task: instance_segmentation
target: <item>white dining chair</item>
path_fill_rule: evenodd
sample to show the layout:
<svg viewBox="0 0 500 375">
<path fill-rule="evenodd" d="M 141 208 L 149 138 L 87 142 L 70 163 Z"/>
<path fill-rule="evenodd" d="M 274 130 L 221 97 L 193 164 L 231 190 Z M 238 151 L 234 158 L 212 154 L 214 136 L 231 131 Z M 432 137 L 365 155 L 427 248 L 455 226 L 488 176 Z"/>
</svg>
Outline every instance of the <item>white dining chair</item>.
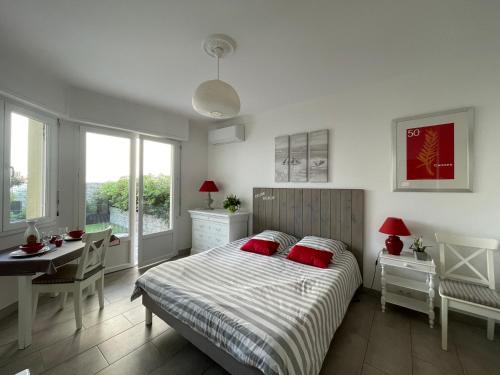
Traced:
<svg viewBox="0 0 500 375">
<path fill-rule="evenodd" d="M 78 260 L 78 264 L 67 264 L 58 268 L 55 274 L 45 274 L 32 280 L 33 288 L 33 317 L 35 317 L 38 303 L 39 293 L 50 293 L 59 292 L 61 295 L 61 307 L 64 308 L 67 293 L 73 293 L 75 316 L 77 329 L 82 329 L 82 290 L 97 283 L 100 310 L 104 307 L 104 275 L 106 256 L 109 245 L 112 229 L 110 227 L 103 231 L 92 233 L 85 233 L 82 239 L 84 246 L 81 257 Z"/>
<path fill-rule="evenodd" d="M 487 338 L 492 341 L 494 337 L 495 320 L 500 321 L 500 296 L 495 290 L 494 261 L 494 252 L 498 250 L 499 240 L 460 236 L 451 234 L 435 233 L 436 239 L 439 245 L 440 255 L 440 275 L 441 279 L 439 289 L 441 301 L 442 349 L 447 351 L 448 319 L 448 309 L 457 310 L 487 319 Z M 452 256 L 459 260 L 452 264 L 449 260 Z M 479 265 L 483 256 L 483 268 Z"/>
</svg>

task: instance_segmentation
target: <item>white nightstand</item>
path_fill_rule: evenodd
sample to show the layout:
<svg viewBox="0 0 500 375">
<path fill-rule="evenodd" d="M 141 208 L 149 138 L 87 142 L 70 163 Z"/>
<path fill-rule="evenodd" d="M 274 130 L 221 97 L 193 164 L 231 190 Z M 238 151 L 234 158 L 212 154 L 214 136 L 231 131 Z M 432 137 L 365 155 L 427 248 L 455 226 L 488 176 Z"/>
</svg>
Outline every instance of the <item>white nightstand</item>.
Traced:
<svg viewBox="0 0 500 375">
<path fill-rule="evenodd" d="M 436 266 L 433 260 L 429 256 L 429 260 L 417 260 L 412 252 L 404 251 L 399 256 L 391 255 L 384 249 L 380 256 L 381 272 L 381 303 L 382 311 L 385 312 L 385 303 L 388 302 L 424 313 L 429 315 L 429 326 L 433 329 L 435 316 L 434 309 L 435 286 L 434 277 L 436 274 Z M 389 284 L 427 294 L 427 302 L 414 298 L 391 292 L 386 290 L 387 284 Z M 412 271 L 425 274 L 427 281 L 422 281 L 414 280 L 404 276 L 398 276 L 388 273 L 390 268 L 399 269 L 399 273 L 403 275 L 407 271 Z"/>
</svg>

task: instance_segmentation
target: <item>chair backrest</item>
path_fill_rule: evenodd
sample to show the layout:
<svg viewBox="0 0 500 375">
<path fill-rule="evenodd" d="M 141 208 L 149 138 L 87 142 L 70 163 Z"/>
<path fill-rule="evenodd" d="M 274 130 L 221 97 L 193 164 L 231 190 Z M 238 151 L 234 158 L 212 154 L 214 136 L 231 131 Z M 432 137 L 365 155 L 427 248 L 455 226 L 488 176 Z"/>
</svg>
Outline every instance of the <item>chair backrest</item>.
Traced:
<svg viewBox="0 0 500 375">
<path fill-rule="evenodd" d="M 491 239 L 470 237 L 441 233 L 435 233 L 437 243 L 438 241 L 440 252 L 440 272 L 442 278 L 469 282 L 486 286 L 494 290 L 495 288 L 494 263 L 493 253 L 498 250 L 499 245 L 499 241 L 495 239 Z M 486 275 L 478 269 L 470 261 L 481 255 L 486 256 Z M 460 261 L 447 267 L 446 256 L 446 252 L 454 254 Z M 462 267 L 466 267 L 474 276 L 466 276 L 457 271 Z M 459 251 L 456 247 L 460 247 L 463 251 Z"/>
<path fill-rule="evenodd" d="M 112 230 L 109 226 L 107 229 L 97 232 L 84 234 L 82 240 L 85 244 L 84 249 L 80 258 L 79 261 L 76 277 L 77 280 L 82 280 L 85 274 L 99 267 L 105 267 L 106 254 L 108 249 Z"/>
</svg>

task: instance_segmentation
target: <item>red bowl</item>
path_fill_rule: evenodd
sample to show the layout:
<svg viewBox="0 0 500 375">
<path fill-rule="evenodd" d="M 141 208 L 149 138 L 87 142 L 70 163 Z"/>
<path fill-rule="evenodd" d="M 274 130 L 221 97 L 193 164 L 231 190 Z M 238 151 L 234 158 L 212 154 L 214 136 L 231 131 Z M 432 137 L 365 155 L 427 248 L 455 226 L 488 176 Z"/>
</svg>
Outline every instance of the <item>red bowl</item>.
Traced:
<svg viewBox="0 0 500 375">
<path fill-rule="evenodd" d="M 80 230 L 75 230 L 68 232 L 68 236 L 72 238 L 81 238 L 85 232 L 86 231 Z"/>
<path fill-rule="evenodd" d="M 22 245 L 21 244 L 20 249 L 27 253 L 35 253 L 41 250 L 45 245 L 42 243 L 34 243 L 32 244 L 28 244 Z"/>
</svg>

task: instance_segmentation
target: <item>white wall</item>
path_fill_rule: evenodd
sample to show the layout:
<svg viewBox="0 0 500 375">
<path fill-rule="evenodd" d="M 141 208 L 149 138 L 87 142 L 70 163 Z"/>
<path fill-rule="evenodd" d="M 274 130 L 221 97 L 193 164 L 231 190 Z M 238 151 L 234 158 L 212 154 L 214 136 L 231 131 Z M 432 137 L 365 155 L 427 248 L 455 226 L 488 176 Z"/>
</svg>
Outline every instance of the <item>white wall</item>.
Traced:
<svg viewBox="0 0 500 375">
<path fill-rule="evenodd" d="M 187 118 L 162 109 L 120 98 L 92 91 L 70 86 L 53 74 L 37 67 L 24 58 L 9 50 L 9 53 L 0 53 L 0 95 L 29 105 L 49 113 L 59 118 L 75 121 L 135 131 L 150 135 L 185 141 L 189 139 L 189 122 Z"/>
<path fill-rule="evenodd" d="M 434 231 L 448 231 L 470 235 L 500 238 L 500 148 L 500 90 L 499 57 L 497 52 L 495 59 L 483 60 L 481 55 L 474 55 L 465 63 L 450 62 L 450 64 L 415 66 L 413 75 L 397 76 L 376 85 L 372 85 L 294 105 L 280 108 L 246 119 L 246 142 L 209 147 L 209 176 L 224 188 L 217 196 L 219 203 L 226 193 L 234 193 L 242 197 L 244 208 L 252 209 L 252 187 L 365 188 L 365 247 L 364 274 L 365 286 L 370 286 L 377 252 L 383 247 L 385 236 L 376 232 L 386 216 L 399 216 L 404 218 L 412 233 L 423 235 L 427 243 L 431 243 Z M 400 117 L 454 108 L 468 105 L 475 106 L 477 116 L 473 142 L 475 155 L 473 183 L 474 193 L 396 193 L 391 191 L 391 120 Z M 274 136 L 326 128 L 330 130 L 330 182 L 323 184 L 301 183 L 274 183 Z M 500 275 L 500 258 L 496 256 L 496 267 Z M 497 276 L 497 287 L 500 287 L 500 276 Z M 475 69 L 476 64 L 480 64 L 481 69 Z M 430 251 L 435 254 L 435 247 Z"/>
<path fill-rule="evenodd" d="M 66 107 L 66 94 L 67 86 L 51 73 L 31 64 L 30 61 L 20 56 L 13 51 L 8 51 L 2 48 L 2 53 L 0 53 L 0 94 L 13 97 L 49 111 L 53 113 L 65 113 Z"/>
<path fill-rule="evenodd" d="M 188 120 L 184 117 L 173 114 L 157 108 L 102 94 L 87 90 L 71 87 L 67 91 L 67 116 L 70 120 L 93 124 L 104 125 L 121 129 L 136 131 L 146 134 L 184 141 L 188 140 L 189 136 L 189 125 Z"/>
<path fill-rule="evenodd" d="M 189 249 L 191 246 L 191 219 L 188 210 L 191 209 L 203 207 L 206 196 L 198 191 L 200 185 L 207 177 L 208 164 L 207 160 L 208 144 L 208 127 L 205 123 L 190 122 L 190 135 L 189 142 L 182 142 L 181 163 L 181 215 L 178 219 L 178 229 L 176 232 L 176 242 L 178 250 Z"/>
</svg>

